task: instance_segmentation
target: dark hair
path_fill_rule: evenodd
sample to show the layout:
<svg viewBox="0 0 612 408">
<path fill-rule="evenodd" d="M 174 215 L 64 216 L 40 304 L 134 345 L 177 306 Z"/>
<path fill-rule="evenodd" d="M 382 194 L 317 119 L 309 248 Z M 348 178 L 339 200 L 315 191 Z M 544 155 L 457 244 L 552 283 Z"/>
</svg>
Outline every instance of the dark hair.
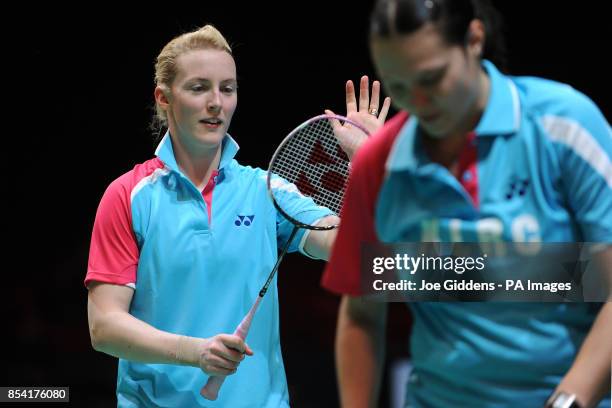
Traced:
<svg viewBox="0 0 612 408">
<path fill-rule="evenodd" d="M 482 57 L 490 60 L 502 70 L 506 69 L 506 48 L 502 30 L 502 19 L 500 13 L 494 8 L 489 0 L 378 0 L 372 12 L 370 26 L 370 35 L 387 38 L 393 35 L 409 34 L 417 30 L 427 23 L 431 23 L 438 27 L 443 37 L 450 45 L 466 45 L 469 24 L 474 19 L 480 19 L 485 25 L 485 43 Z"/>
</svg>

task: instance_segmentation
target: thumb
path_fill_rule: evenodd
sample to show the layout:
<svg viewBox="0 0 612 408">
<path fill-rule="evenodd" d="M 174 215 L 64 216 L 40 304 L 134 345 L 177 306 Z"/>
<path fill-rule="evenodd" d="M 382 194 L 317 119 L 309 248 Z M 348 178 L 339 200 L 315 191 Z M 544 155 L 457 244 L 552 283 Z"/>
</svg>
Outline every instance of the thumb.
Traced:
<svg viewBox="0 0 612 408">
<path fill-rule="evenodd" d="M 333 118 L 329 118 L 330 123 L 335 133 L 342 128 L 342 126 L 338 120 Z M 325 109 L 324 111 L 326 115 L 331 115 L 335 116 L 335 113 L 332 111 L 328 109 Z"/>
<path fill-rule="evenodd" d="M 253 356 L 254 354 L 253 350 L 245 343 L 245 354 L 249 356 Z"/>
</svg>

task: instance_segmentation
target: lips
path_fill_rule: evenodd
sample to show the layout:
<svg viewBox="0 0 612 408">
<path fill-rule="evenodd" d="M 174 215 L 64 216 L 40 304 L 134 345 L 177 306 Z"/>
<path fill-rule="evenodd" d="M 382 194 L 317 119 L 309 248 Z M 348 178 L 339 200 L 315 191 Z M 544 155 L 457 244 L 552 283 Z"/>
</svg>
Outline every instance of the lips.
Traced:
<svg viewBox="0 0 612 408">
<path fill-rule="evenodd" d="M 222 126 L 223 122 L 223 121 L 218 118 L 204 118 L 206 119 L 202 119 L 198 122 L 201 124 L 207 129 L 212 131 L 216 131 L 217 130 Z"/>
<path fill-rule="evenodd" d="M 206 118 L 200 120 L 200 123 L 202 123 L 210 125 L 220 125 L 224 122 L 218 118 Z"/>
</svg>

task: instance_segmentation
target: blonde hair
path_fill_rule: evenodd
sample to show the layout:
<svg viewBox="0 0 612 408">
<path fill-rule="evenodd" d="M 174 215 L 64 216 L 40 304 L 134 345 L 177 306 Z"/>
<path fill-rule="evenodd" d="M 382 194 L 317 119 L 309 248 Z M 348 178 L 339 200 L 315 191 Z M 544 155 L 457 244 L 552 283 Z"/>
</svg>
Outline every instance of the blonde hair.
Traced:
<svg viewBox="0 0 612 408">
<path fill-rule="evenodd" d="M 176 62 L 178 57 L 187 52 L 195 50 L 208 49 L 215 49 L 225 51 L 232 55 L 232 51 L 227 41 L 219 31 L 213 25 L 207 25 L 191 32 L 185 33 L 173 39 L 167 44 L 164 47 L 157 58 L 155 66 L 155 85 L 160 87 L 169 89 L 177 73 Z M 167 116 L 165 111 L 156 103 L 156 120 L 162 126 L 167 127 Z"/>
</svg>

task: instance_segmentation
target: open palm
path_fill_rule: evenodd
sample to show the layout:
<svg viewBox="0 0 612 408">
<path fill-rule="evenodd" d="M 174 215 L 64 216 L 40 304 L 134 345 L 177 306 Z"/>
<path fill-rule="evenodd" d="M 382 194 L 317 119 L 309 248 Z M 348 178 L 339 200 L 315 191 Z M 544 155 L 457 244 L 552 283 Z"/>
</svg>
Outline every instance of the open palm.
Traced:
<svg viewBox="0 0 612 408">
<path fill-rule="evenodd" d="M 359 101 L 357 101 L 354 84 L 349 80 L 346 84 L 346 117 L 351 120 L 363 126 L 371 135 L 381 128 L 385 121 L 389 110 L 391 101 L 389 97 L 385 98 L 382 107 L 379 112 L 380 88 L 380 81 L 374 81 L 372 85 L 372 94 L 370 99 L 369 88 L 369 80 L 367 76 L 363 76 L 360 81 Z M 347 123 L 342 124 L 337 121 L 332 121 L 332 126 L 336 137 L 340 145 L 347 154 L 350 160 L 367 137 L 362 131 Z M 326 114 L 333 114 L 331 110 L 326 110 Z"/>
</svg>

